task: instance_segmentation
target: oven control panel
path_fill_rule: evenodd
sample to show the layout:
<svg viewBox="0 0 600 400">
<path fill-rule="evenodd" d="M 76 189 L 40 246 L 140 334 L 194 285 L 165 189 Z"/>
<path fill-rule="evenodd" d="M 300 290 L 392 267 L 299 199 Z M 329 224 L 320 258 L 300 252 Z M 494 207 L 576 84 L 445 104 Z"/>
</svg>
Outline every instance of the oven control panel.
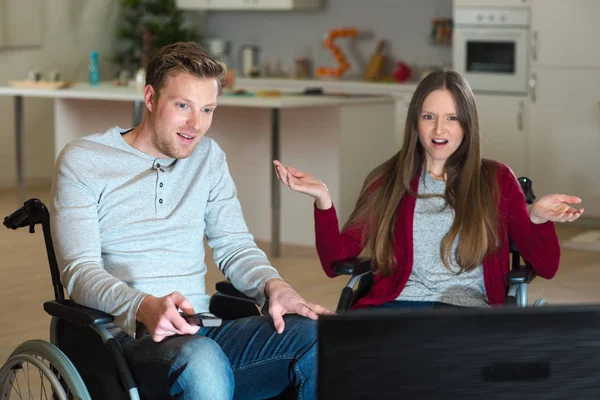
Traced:
<svg viewBox="0 0 600 400">
<path fill-rule="evenodd" d="M 454 24 L 458 25 L 499 26 L 529 26 L 529 9 L 493 8 L 461 7 L 454 8 Z"/>
</svg>

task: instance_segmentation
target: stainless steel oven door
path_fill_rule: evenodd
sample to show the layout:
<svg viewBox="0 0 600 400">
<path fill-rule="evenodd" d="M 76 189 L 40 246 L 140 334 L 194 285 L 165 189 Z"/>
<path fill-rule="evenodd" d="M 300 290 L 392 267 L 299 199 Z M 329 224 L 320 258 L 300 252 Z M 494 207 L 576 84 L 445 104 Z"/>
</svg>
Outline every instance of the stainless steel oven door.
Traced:
<svg viewBox="0 0 600 400">
<path fill-rule="evenodd" d="M 455 30 L 453 49 L 453 65 L 455 70 L 465 76 L 474 91 L 485 92 L 516 93 L 527 93 L 528 55 L 528 29 L 518 28 L 481 29 L 461 27 Z"/>
</svg>

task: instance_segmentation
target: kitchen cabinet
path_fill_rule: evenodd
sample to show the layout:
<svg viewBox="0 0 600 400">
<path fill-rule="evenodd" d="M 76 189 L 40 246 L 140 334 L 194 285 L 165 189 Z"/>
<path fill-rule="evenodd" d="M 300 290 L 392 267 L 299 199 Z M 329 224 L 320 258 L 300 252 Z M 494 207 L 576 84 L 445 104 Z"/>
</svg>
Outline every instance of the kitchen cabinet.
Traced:
<svg viewBox="0 0 600 400">
<path fill-rule="evenodd" d="M 272 10 L 316 10 L 321 8 L 322 0 L 176 0 L 178 8 L 185 9 L 191 9 L 223 11 L 228 10 L 259 10 L 263 11 Z"/>
<path fill-rule="evenodd" d="M 533 183 L 537 196 L 551 193 L 564 193 L 581 197 L 585 211 L 584 216 L 600 218 L 600 92 L 597 84 L 600 80 L 600 70 L 588 69 L 577 70 L 532 68 L 532 79 L 534 83 L 527 106 L 526 123 L 529 139 L 527 162 L 527 172 Z"/>
<path fill-rule="evenodd" d="M 395 111 L 394 115 L 397 150 L 399 151 L 403 143 L 404 137 L 405 127 L 408 110 L 412 96 L 412 93 L 400 94 L 397 93 L 393 96 L 395 100 Z"/>
<path fill-rule="evenodd" d="M 479 126 L 481 138 L 482 157 L 498 161 L 509 166 L 517 176 L 526 175 L 526 156 L 529 148 L 525 126 L 525 109 L 527 97 L 519 96 L 481 95 L 477 94 L 476 99 L 479 115 Z"/>
<path fill-rule="evenodd" d="M 531 59 L 533 66 L 570 67 L 600 67 L 600 51 L 598 51 L 598 38 L 600 38 L 600 24 L 598 24 L 598 16 L 600 16 L 600 0 L 532 0 L 531 13 L 532 17 L 531 26 Z"/>
<path fill-rule="evenodd" d="M 453 5 L 455 7 L 529 7 L 532 0 L 500 0 L 502 1 L 494 0 L 454 0 Z"/>
</svg>

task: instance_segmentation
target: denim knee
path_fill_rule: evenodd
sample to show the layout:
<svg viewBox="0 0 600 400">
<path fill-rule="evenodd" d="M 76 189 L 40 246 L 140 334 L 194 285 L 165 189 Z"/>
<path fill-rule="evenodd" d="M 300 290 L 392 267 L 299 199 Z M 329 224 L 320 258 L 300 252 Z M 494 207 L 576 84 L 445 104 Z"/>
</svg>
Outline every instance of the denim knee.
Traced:
<svg viewBox="0 0 600 400">
<path fill-rule="evenodd" d="M 318 332 L 317 321 L 297 315 L 291 315 L 285 317 L 286 325 L 286 332 L 285 333 L 289 335 L 289 339 L 294 345 L 299 353 L 303 353 L 303 350 L 312 351 L 317 343 Z"/>
<path fill-rule="evenodd" d="M 292 370 L 292 381 L 296 387 L 298 399 L 302 400 L 316 398 L 317 362 L 317 322 L 309 319 L 298 316 L 291 316 L 286 322 L 286 330 L 289 328 L 290 339 L 294 342 L 297 350 L 296 357 Z"/>
<path fill-rule="evenodd" d="M 210 339 L 200 335 L 186 337 L 173 353 L 170 362 L 170 394 L 174 399 L 191 400 L 209 399 L 214 400 L 229 400 L 233 398 L 234 390 L 234 379 L 232 370 L 228 359 L 217 343 Z"/>
</svg>

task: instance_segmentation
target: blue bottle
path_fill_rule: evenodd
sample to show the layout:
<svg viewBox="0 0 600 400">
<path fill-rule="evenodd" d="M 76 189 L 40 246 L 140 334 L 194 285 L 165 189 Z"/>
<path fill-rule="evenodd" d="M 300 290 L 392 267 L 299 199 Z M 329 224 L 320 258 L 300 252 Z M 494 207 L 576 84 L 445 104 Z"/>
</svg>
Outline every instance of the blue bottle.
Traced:
<svg viewBox="0 0 600 400">
<path fill-rule="evenodd" d="M 98 52 L 96 51 L 91 51 L 90 55 L 89 72 L 89 81 L 90 85 L 99 85 L 100 81 L 99 73 L 98 56 Z"/>
</svg>

